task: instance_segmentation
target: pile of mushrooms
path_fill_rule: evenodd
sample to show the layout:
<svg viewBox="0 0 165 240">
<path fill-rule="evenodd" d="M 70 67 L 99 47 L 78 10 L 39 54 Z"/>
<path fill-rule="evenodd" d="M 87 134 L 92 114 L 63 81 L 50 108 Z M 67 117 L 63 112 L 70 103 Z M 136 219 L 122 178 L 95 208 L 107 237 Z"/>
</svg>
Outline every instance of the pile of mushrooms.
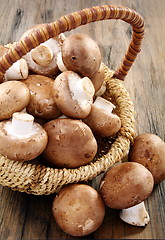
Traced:
<svg viewBox="0 0 165 240">
<path fill-rule="evenodd" d="M 85 34 L 75 33 L 65 38 L 64 33 L 52 38 L 32 50 L 9 68 L 4 77 L 4 81 L 0 86 L 0 154 L 16 161 L 29 161 L 37 158 L 47 166 L 58 168 L 77 168 L 92 162 L 98 150 L 97 137 L 115 137 L 121 127 L 121 120 L 114 111 L 115 106 L 102 96 L 106 89 L 104 78 L 104 72 L 100 50 L 95 41 Z M 135 140 L 128 155 L 128 162 L 115 165 L 106 172 L 100 182 L 100 189 L 97 191 L 93 188 L 85 184 L 71 184 L 62 188 L 55 198 L 53 204 L 53 216 L 61 229 L 72 236 L 83 236 L 92 233 L 101 225 L 105 214 L 105 206 L 116 209 L 121 209 L 120 217 L 124 221 L 135 226 L 145 226 L 149 221 L 149 216 L 144 205 L 144 201 L 152 192 L 154 185 L 165 179 L 165 142 L 153 134 L 141 134 Z M 5 53 L 10 45 L 0 46 L 0 57 Z M 39 24 L 25 33 L 21 38 L 35 30 Z"/>
</svg>

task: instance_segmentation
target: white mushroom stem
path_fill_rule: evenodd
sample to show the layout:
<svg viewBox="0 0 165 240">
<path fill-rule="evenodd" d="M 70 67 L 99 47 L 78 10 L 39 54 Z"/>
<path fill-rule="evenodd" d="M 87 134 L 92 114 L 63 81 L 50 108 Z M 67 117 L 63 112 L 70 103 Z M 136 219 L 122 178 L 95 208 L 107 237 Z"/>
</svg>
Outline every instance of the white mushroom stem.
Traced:
<svg viewBox="0 0 165 240">
<path fill-rule="evenodd" d="M 41 46 L 43 45 L 49 47 L 52 51 L 55 56 L 58 54 L 61 49 L 61 41 L 63 41 L 61 37 L 61 35 L 59 35 L 57 39 L 57 37 L 51 38 L 43 43 L 42 42 Z"/>
<path fill-rule="evenodd" d="M 126 209 L 122 209 L 122 211 L 120 213 L 120 218 L 125 222 L 132 225 L 139 226 L 144 226 L 148 224 L 150 220 L 149 214 L 148 213 L 145 208 L 144 202 L 141 202 L 141 203 L 134 206 Z"/>
<path fill-rule="evenodd" d="M 57 55 L 57 65 L 60 71 L 62 72 L 67 71 L 67 69 L 64 64 L 62 58 L 62 54 L 60 51 Z"/>
<path fill-rule="evenodd" d="M 21 59 L 16 62 L 6 71 L 5 76 L 5 80 L 17 80 L 26 79 L 28 76 L 28 66 L 25 59 Z"/>
<path fill-rule="evenodd" d="M 94 105 L 98 108 L 102 109 L 109 113 L 113 113 L 112 112 L 115 107 L 116 106 L 109 101 L 101 97 L 97 97 L 94 103 Z"/>
<path fill-rule="evenodd" d="M 88 77 L 81 78 L 79 77 L 75 77 L 74 74 L 70 74 L 68 77 L 69 88 L 71 93 L 72 97 L 73 100 L 77 100 L 80 104 L 80 105 L 84 105 L 90 101 L 90 103 L 94 95 L 95 91 L 94 87 L 91 81 Z"/>
<path fill-rule="evenodd" d="M 42 67 L 47 67 L 52 60 L 54 56 L 58 56 L 57 55 L 61 50 L 61 45 L 65 38 L 66 37 L 62 34 L 61 34 L 57 37 L 51 38 L 43 43 L 41 44 L 37 47 L 31 51 L 31 55 L 32 59 L 34 62 Z"/>
<path fill-rule="evenodd" d="M 43 67 L 47 66 L 51 61 L 53 58 L 53 53 L 50 47 L 43 45 L 39 45 L 39 46 L 32 50 L 31 53 L 32 58 L 35 63 Z"/>
<path fill-rule="evenodd" d="M 93 96 L 95 92 L 94 87 L 91 81 L 88 77 L 84 77 L 83 79 L 82 77 L 82 85 L 83 89 L 87 95 L 92 96 Z M 81 86 L 80 84 L 79 86 Z"/>
<path fill-rule="evenodd" d="M 22 112 L 15 112 L 17 113 L 13 113 L 12 118 L 11 129 L 15 135 L 27 135 L 32 133 L 33 131 L 33 127 L 34 117 L 32 115 Z"/>
</svg>

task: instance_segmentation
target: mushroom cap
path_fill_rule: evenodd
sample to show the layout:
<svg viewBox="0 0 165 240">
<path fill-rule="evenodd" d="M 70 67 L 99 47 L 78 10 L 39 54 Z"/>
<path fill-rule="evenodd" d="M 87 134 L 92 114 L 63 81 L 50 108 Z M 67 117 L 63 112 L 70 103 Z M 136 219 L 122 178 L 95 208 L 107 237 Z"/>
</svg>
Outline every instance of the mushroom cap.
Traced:
<svg viewBox="0 0 165 240">
<path fill-rule="evenodd" d="M 92 82 L 94 86 L 95 90 L 96 93 L 99 89 L 100 89 L 103 84 L 105 75 L 105 71 L 103 65 L 101 64 L 99 69 L 95 74 L 90 77 L 90 79 Z"/>
<path fill-rule="evenodd" d="M 75 168 L 86 164 L 93 160 L 94 156 L 96 155 L 97 149 L 97 144 L 96 140 L 93 135 L 91 130 L 86 124 L 79 120 L 67 119 L 56 119 L 49 122 L 44 125 L 44 129 L 47 131 L 48 137 L 48 143 L 42 155 L 43 157 L 43 162 L 47 163 L 53 166 L 58 167 Z"/>
<path fill-rule="evenodd" d="M 147 169 L 142 165 L 138 163 L 132 162 L 124 162 L 126 163 L 121 163 L 116 165 L 106 172 L 101 181 L 100 188 L 100 192 L 106 205 L 110 207 L 110 208 L 119 209 L 123 209 L 131 207 L 136 205 L 145 200 L 151 193 L 153 189 L 154 182 L 153 177 L 149 170 Z"/>
<path fill-rule="evenodd" d="M 99 70 L 101 62 L 101 55 L 100 50 L 98 46 L 95 41 L 85 34 L 76 33 L 68 36 L 64 41 L 62 45 L 62 59 L 65 66 L 68 70 L 71 70 L 77 73 L 81 76 L 85 76 L 89 77 L 96 73 Z"/>
<path fill-rule="evenodd" d="M 30 91 L 31 96 L 30 101 L 27 107 L 26 108 L 28 113 L 32 114 L 33 116 L 37 118 L 41 118 L 46 120 L 50 120 L 56 118 L 60 115 L 60 112 L 55 103 L 52 92 L 52 88 L 54 83 L 54 80 L 48 77 L 40 75 L 29 75 L 27 79 L 24 81 L 22 81 L 26 84 Z"/>
<path fill-rule="evenodd" d="M 76 118 L 84 118 L 89 114 L 91 110 L 91 106 L 93 101 L 94 89 L 93 85 L 89 78 L 81 78 L 77 73 L 70 71 L 66 71 L 57 76 L 57 77 L 54 82 L 53 89 L 53 94 L 55 102 L 60 111 L 65 115 L 69 117 Z"/>
<path fill-rule="evenodd" d="M 104 218 L 105 214 L 105 207 L 102 199 L 99 193 L 93 188 L 88 185 L 82 184 L 72 184 L 62 188 L 56 196 L 54 200 L 52 209 L 54 218 L 56 222 L 63 231 L 72 236 L 84 236 L 89 234 L 95 231 L 101 224 Z"/>
<path fill-rule="evenodd" d="M 92 130 L 94 133 L 95 134 L 102 137 L 108 137 L 112 136 L 118 132 L 120 130 L 121 126 L 121 121 L 119 117 L 115 114 L 114 113 L 110 113 L 107 111 L 103 109 L 99 108 L 93 104 L 92 103 L 91 111 L 89 115 L 84 119 L 83 120 Z"/>
<path fill-rule="evenodd" d="M 25 83 L 18 81 L 10 81 L 0 84 L 0 120 L 9 119 L 12 115 L 14 112 L 18 112 L 22 110 L 29 104 L 30 100 L 30 92 L 28 88 Z"/>
<path fill-rule="evenodd" d="M 61 45 L 64 39 L 64 35 L 62 34 L 58 35 L 53 38 L 51 38 L 38 46 L 34 49 L 33 49 L 23 57 L 27 62 L 29 69 L 33 72 L 37 74 L 48 76 L 53 76 L 57 74 L 59 74 L 60 71 L 59 70 L 56 62 L 57 60 L 57 53 L 61 51 Z M 39 65 L 38 63 L 43 61 L 40 61 L 37 63 L 33 60 L 32 55 L 33 51 L 35 52 L 37 48 L 41 46 L 41 45 L 48 46 L 50 46 L 51 49 L 53 54 L 52 60 L 46 65 L 45 63 L 45 66 Z M 20 40 L 24 39 L 25 37 L 34 32 L 35 33 L 40 27 L 44 27 L 46 25 L 44 24 L 38 24 L 29 29 L 21 36 Z M 44 57 L 44 50 L 43 50 L 40 55 L 38 59 L 40 58 L 40 60 L 46 59 L 46 53 Z"/>
<path fill-rule="evenodd" d="M 28 161 L 33 159 L 40 155 L 45 148 L 47 143 L 48 139 L 46 131 L 42 128 L 42 126 L 36 123 L 32 123 L 34 124 L 32 133 L 22 136 L 16 135 L 12 133 L 11 128 L 11 121 L 3 121 L 1 122 L 0 123 L 0 154 L 1 154 L 8 157 L 9 159 L 17 161 Z"/>
<path fill-rule="evenodd" d="M 135 138 L 134 143 L 131 147 L 130 151 L 128 155 L 128 160 L 132 162 L 136 162 L 141 164 L 145 166 L 152 174 L 154 179 L 155 184 L 159 183 L 165 179 L 165 143 L 161 138 L 154 134 L 148 133 L 144 133 L 139 135 Z"/>
</svg>

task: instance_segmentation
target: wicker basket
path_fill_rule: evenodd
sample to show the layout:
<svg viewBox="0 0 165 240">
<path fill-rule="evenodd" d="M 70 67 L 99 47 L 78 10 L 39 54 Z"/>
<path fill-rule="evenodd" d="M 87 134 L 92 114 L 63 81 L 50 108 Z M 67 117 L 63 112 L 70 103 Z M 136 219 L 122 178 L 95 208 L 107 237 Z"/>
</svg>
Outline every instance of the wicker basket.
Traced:
<svg viewBox="0 0 165 240">
<path fill-rule="evenodd" d="M 69 15 L 63 16 L 58 20 L 49 24 L 45 24 L 40 27 L 20 41 L 14 44 L 0 60 L 0 78 L 1 82 L 6 71 L 11 65 L 32 49 L 39 45 L 41 43 L 56 35 L 76 28 L 81 25 L 96 21 L 107 19 L 120 19 L 132 25 L 132 38 L 127 52 L 121 65 L 116 72 L 112 72 L 109 68 L 104 65 L 105 71 L 106 91 L 104 95 L 105 98 L 111 100 L 116 106 L 118 116 L 121 118 L 122 126 L 116 137 L 112 143 L 109 139 L 98 139 L 99 151 L 93 162 L 87 165 L 74 169 L 57 169 L 44 166 L 40 164 L 24 163 L 7 159 L 5 156 L 0 155 L 0 184 L 19 191 L 38 195 L 55 193 L 65 184 L 91 180 L 92 179 L 109 168 L 116 163 L 120 161 L 128 152 L 130 144 L 134 137 L 134 108 L 128 92 L 123 85 L 121 80 L 123 80 L 141 49 L 141 44 L 144 33 L 144 22 L 140 15 L 133 10 L 120 6 L 104 5 L 102 6 L 98 6 L 76 12 Z"/>
</svg>

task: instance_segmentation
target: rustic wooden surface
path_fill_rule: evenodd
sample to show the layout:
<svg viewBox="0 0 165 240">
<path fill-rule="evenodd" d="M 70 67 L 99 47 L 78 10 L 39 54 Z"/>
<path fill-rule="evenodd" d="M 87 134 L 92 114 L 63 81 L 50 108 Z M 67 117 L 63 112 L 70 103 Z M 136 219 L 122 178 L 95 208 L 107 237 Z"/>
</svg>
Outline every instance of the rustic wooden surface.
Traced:
<svg viewBox="0 0 165 240">
<path fill-rule="evenodd" d="M 163 100 L 165 99 L 165 34 L 165 2 L 162 0 L 123 0 L 103 1 L 99 0 L 95 1 L 89 0 L 32 0 L 0 0 L 0 44 L 6 44 L 10 42 L 17 41 L 23 32 L 32 26 L 39 23 L 50 22 L 58 18 L 62 15 L 88 7 L 104 4 L 114 4 L 127 6 L 134 9 L 144 17 L 146 28 L 146 32 L 142 50 L 127 77 L 126 76 L 125 84 L 134 102 L 136 113 L 137 133 L 150 132 L 158 135 L 165 140 L 165 105 Z M 54 195 L 48 196 L 38 196 L 28 195 L 24 193 L 14 192 L 8 188 L 0 186 L 0 240 L 7 240 L 57 239 L 74 239 L 64 233 L 56 226 L 51 213 L 52 203 Z M 103 223 L 97 231 L 90 235 L 83 238 L 73 238 L 76 239 L 165 239 L 165 181 L 157 186 L 156 185 L 152 194 L 146 202 L 146 206 L 149 212 L 151 219 L 150 224 L 144 228 L 131 226 L 122 222 L 119 218 L 117 210 L 106 209 L 106 215 Z M 110 68 L 115 69 L 120 63 L 131 37 L 131 29 L 129 25 L 118 20 L 112 20 L 92 24 L 81 27 L 74 31 L 88 33 L 92 38 L 96 40 L 100 47 L 103 55 L 103 60 Z M 97 181 L 92 184 L 96 185 Z"/>
</svg>

